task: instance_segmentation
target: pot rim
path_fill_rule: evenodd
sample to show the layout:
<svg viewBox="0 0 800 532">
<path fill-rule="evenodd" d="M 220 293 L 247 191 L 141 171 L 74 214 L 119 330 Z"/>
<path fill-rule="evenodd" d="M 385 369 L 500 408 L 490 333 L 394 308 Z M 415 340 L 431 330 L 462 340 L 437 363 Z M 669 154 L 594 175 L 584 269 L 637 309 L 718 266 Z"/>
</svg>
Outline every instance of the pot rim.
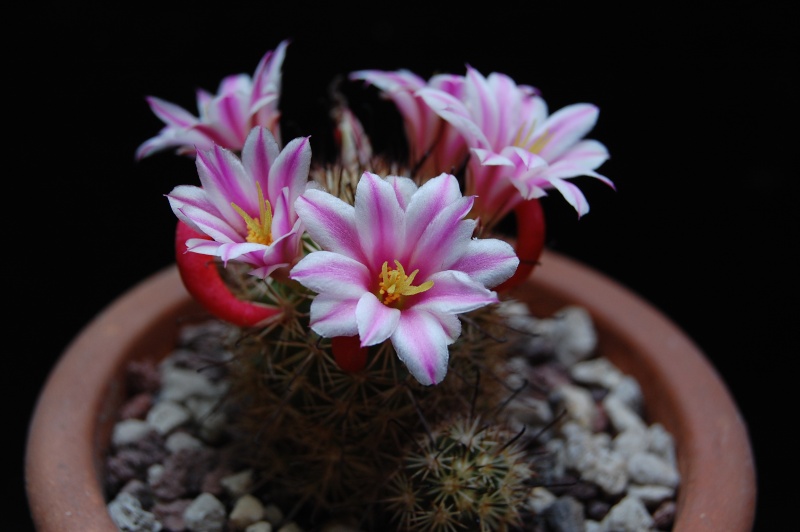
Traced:
<svg viewBox="0 0 800 532">
<path fill-rule="evenodd" d="M 529 303 L 538 315 L 548 315 L 568 305 L 581 305 L 591 314 L 605 355 L 624 372 L 636 377 L 644 394 L 650 422 L 659 421 L 675 438 L 681 482 L 678 493 L 674 531 L 719 530 L 748 532 L 752 528 L 755 512 L 755 469 L 746 425 L 722 379 L 697 346 L 673 322 L 631 290 L 592 268 L 546 248 L 530 278 L 511 294 Z M 30 511 L 39 532 L 61 531 L 112 530 L 116 529 L 108 514 L 101 481 L 101 458 L 110 438 L 114 408 L 122 402 L 124 362 L 132 356 L 159 358 L 170 351 L 181 323 L 180 317 L 205 315 L 185 290 L 175 265 L 170 265 L 140 282 L 102 310 L 71 342 L 50 373 L 37 401 L 28 434 L 25 458 L 25 481 Z M 109 356 L 109 345 L 119 346 L 124 358 Z M 659 352 L 642 363 L 636 353 Z M 161 340 L 139 338 L 142 333 Z"/>
</svg>

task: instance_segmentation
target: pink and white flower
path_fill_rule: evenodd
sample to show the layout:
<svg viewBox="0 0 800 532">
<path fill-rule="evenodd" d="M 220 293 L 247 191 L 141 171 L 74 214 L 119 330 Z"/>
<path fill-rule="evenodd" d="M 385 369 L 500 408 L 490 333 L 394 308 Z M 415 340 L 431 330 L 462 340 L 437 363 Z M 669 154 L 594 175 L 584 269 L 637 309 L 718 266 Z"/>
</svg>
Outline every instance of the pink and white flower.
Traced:
<svg viewBox="0 0 800 532">
<path fill-rule="evenodd" d="M 158 151 L 175 147 L 177 153 L 183 155 L 194 155 L 197 150 L 208 150 L 217 145 L 235 151 L 241 151 L 251 129 L 256 126 L 263 126 L 270 130 L 275 138 L 280 142 L 279 112 L 277 108 L 279 103 L 282 74 L 281 70 L 288 41 L 282 41 L 274 51 L 269 51 L 263 56 L 251 78 L 248 74 L 231 75 L 223 78 L 216 95 L 199 88 L 196 93 L 199 116 L 195 116 L 184 108 L 156 97 L 150 96 L 146 98 L 152 112 L 166 124 L 158 135 L 147 140 L 137 148 L 136 158 L 141 159 Z"/>
<path fill-rule="evenodd" d="M 197 232 L 210 237 L 189 239 L 186 243 L 189 252 L 218 256 L 227 264 L 230 259 L 245 262 L 253 267 L 249 274 L 265 278 L 279 268 L 292 266 L 301 254 L 302 224 L 294 208 L 295 201 L 307 188 L 311 156 L 308 137 L 293 139 L 282 151 L 268 129 L 259 126 L 252 129 L 243 147 L 241 158 L 229 150 L 217 145 L 210 150 L 197 152 L 196 165 L 202 187 L 183 185 L 175 187 L 167 197 L 176 216 Z"/>
<path fill-rule="evenodd" d="M 516 269 L 519 261 L 510 245 L 500 240 L 472 238 L 477 221 L 466 218 L 475 198 L 462 196 L 456 177 L 444 173 L 418 186 L 410 178 L 393 176 L 383 178 L 366 171 L 358 183 L 353 206 L 322 190 L 308 189 L 297 201 L 295 207 L 310 236 L 323 250 L 309 253 L 290 271 L 290 277 L 316 293 L 311 305 L 310 327 L 317 333 L 328 338 L 359 336 L 362 347 L 378 344 L 388 339 L 413 376 L 423 385 L 438 384 L 447 373 L 448 348 L 461 334 L 461 325 L 457 315 L 497 302 L 497 294 L 490 290 L 510 277 Z"/>
<path fill-rule="evenodd" d="M 565 107 L 550 115 L 546 104 L 534 87 L 517 84 L 505 74 L 491 73 L 487 78 L 468 66 L 462 93 L 458 95 L 433 87 L 425 87 L 415 93 L 436 113 L 460 132 L 472 152 L 467 175 L 466 193 L 476 195 L 476 213 L 484 218 L 484 224 L 491 226 L 522 201 L 545 196 L 550 189 L 557 189 L 581 217 L 590 210 L 582 191 L 567 179 L 581 176 L 592 176 L 613 187 L 613 182 L 595 171 L 609 157 L 606 147 L 598 141 L 582 139 L 595 125 L 599 112 L 596 106 L 589 104 L 576 104 Z"/>
<path fill-rule="evenodd" d="M 382 95 L 393 102 L 402 116 L 409 149 L 409 161 L 417 176 L 427 178 L 435 176 L 442 172 L 453 172 L 463 164 L 468 154 L 466 143 L 458 131 L 436 114 L 416 93 L 421 89 L 427 87 L 442 91 L 460 99 L 463 89 L 464 77 L 447 74 L 434 75 L 428 82 L 417 75 L 405 69 L 395 71 L 365 70 L 352 72 L 349 78 L 353 80 L 360 80 L 379 89 Z"/>
</svg>

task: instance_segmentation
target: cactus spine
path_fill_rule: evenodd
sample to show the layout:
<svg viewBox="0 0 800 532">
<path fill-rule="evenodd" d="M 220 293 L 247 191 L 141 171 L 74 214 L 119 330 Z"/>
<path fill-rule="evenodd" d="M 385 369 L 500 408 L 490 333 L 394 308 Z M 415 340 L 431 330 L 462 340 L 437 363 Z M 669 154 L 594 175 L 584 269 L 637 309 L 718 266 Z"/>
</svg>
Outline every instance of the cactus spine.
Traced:
<svg viewBox="0 0 800 532">
<path fill-rule="evenodd" d="M 312 519 L 334 516 L 356 519 L 367 529 L 391 525 L 406 530 L 449 530 L 448 523 L 480 522 L 484 530 L 505 530 L 519 521 L 517 506 L 526 491 L 525 481 L 532 476 L 525 457 L 511 442 L 513 435 L 499 423 L 486 423 L 487 418 L 500 420 L 497 407 L 510 392 L 496 373 L 507 349 L 497 337 L 506 332 L 491 307 L 482 309 L 465 318 L 461 339 L 451 347 L 450 374 L 440 385 L 424 387 L 411 377 L 388 342 L 370 348 L 366 368 L 351 374 L 340 369 L 331 355 L 330 340 L 313 335 L 307 325 L 307 304 L 294 300 L 279 302 L 286 310 L 278 321 L 261 330 L 243 334 L 231 348 L 235 356 L 231 369 L 232 386 L 229 401 L 237 431 L 244 436 L 241 455 L 258 471 L 272 499 L 303 510 Z M 289 292 L 280 297 L 300 297 Z"/>
<path fill-rule="evenodd" d="M 244 332 L 231 348 L 234 356 L 230 402 L 238 432 L 248 436 L 241 453 L 259 473 L 271 498 L 308 516 L 309 525 L 332 515 L 357 521 L 363 529 L 454 530 L 479 522 L 481 530 L 507 530 L 519 524 L 519 505 L 524 499 L 532 473 L 526 456 L 513 441 L 514 435 L 504 426 L 501 414 L 503 401 L 515 392 L 505 384 L 501 369 L 512 342 L 504 341 L 511 331 L 494 307 L 485 307 L 462 317 L 462 336 L 451 346 L 448 376 L 437 386 L 424 387 L 411 377 L 388 341 L 369 349 L 366 368 L 353 374 L 342 370 L 332 357 L 330 340 L 316 336 L 308 326 L 309 297 L 301 290 L 278 283 L 242 284 L 242 276 L 230 270 L 222 273 L 250 300 L 260 300 L 285 309 L 278 319 L 262 329 Z M 350 202 L 359 173 L 336 167 L 317 171 L 316 180 Z"/>
</svg>

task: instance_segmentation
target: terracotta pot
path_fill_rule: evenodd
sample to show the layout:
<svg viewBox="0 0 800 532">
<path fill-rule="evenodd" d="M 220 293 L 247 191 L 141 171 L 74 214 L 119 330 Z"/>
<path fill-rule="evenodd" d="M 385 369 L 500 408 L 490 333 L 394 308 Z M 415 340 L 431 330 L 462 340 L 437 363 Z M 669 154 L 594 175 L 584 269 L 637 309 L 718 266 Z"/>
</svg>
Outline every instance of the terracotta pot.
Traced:
<svg viewBox="0 0 800 532">
<path fill-rule="evenodd" d="M 724 383 L 692 341 L 667 318 L 627 289 L 587 267 L 546 249 L 534 273 L 514 294 L 529 303 L 535 315 L 546 316 L 568 304 L 580 304 L 592 314 L 598 334 L 600 354 L 637 379 L 644 393 L 650 422 L 659 421 L 675 438 L 679 468 L 682 478 L 677 500 L 676 531 L 750 531 L 753 525 L 756 496 L 754 464 L 746 426 Z M 173 346 L 179 325 L 204 313 L 185 291 L 174 265 L 148 278 L 109 306 L 74 339 L 50 375 L 37 404 L 29 432 L 26 453 L 26 488 L 33 520 L 39 532 L 76 532 L 116 530 L 108 514 L 100 482 L 103 456 L 109 442 L 115 411 L 125 396 L 122 373 L 128 359 L 166 356 Z"/>
</svg>

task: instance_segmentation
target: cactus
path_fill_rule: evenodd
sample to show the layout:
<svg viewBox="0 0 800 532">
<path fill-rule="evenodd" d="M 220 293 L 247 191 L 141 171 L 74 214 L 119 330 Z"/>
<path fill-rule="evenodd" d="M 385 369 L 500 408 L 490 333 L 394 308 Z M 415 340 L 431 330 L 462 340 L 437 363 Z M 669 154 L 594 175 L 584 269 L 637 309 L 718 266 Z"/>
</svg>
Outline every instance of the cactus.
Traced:
<svg viewBox="0 0 800 532">
<path fill-rule="evenodd" d="M 330 340 L 316 336 L 307 326 L 307 303 L 299 301 L 297 291 L 272 292 L 273 302 L 285 309 L 280 319 L 259 331 L 244 332 L 230 349 L 235 354 L 231 370 L 232 385 L 228 405 L 233 408 L 237 432 L 245 436 L 241 454 L 260 475 L 271 498 L 308 515 L 311 522 L 333 516 L 356 519 L 370 529 L 387 526 L 389 521 L 412 530 L 428 530 L 441 513 L 443 522 L 477 520 L 490 529 L 501 530 L 518 522 L 517 504 L 524 498 L 525 480 L 532 475 L 517 447 L 507 445 L 513 435 L 500 425 L 485 424 L 481 419 L 503 419 L 497 414 L 511 392 L 496 371 L 507 356 L 505 337 L 509 331 L 491 306 L 464 316 L 462 336 L 451 348 L 450 376 L 437 386 L 423 387 L 410 375 L 388 342 L 369 348 L 367 367 L 353 374 L 342 370 L 331 356 Z M 459 481 L 470 488 L 461 495 L 431 495 L 427 490 L 431 481 L 449 482 L 449 477 L 416 472 L 423 465 L 419 455 L 439 449 L 464 456 L 441 458 L 448 468 L 465 462 Z M 404 516 L 397 500 L 403 498 L 401 486 L 407 486 L 416 499 Z M 479 493 L 473 508 L 456 506 L 455 517 L 444 511 L 451 502 L 460 504 Z M 442 511 L 430 516 L 431 501 Z M 417 485 L 423 479 L 425 489 Z"/>
<path fill-rule="evenodd" d="M 219 270 L 233 292 L 246 299 L 279 307 L 283 310 L 270 324 L 241 334 L 231 349 L 234 355 L 229 402 L 244 447 L 240 454 L 259 473 L 270 498 L 308 518 L 307 526 L 332 516 L 358 522 L 367 529 L 450 530 L 458 524 L 478 521 L 485 530 L 506 530 L 519 523 L 519 504 L 525 497 L 532 472 L 500 415 L 506 400 L 517 391 L 506 385 L 502 368 L 515 344 L 508 339 L 514 333 L 494 305 L 461 316 L 462 332 L 450 349 L 448 377 L 437 386 L 421 386 L 408 372 L 388 341 L 368 349 L 366 368 L 356 372 L 344 371 L 333 358 L 330 339 L 316 336 L 308 326 L 308 311 L 312 295 L 296 284 L 248 279 L 233 263 Z M 335 165 L 312 169 L 312 178 L 342 199 L 350 203 L 362 169 Z M 422 458 L 443 451 L 437 471 L 425 472 L 420 469 L 432 461 Z M 405 171 L 377 157 L 371 167 L 401 172 Z M 458 495 L 452 475 L 458 473 L 458 485 L 467 487 Z M 311 250 L 315 244 L 306 239 L 305 245 Z M 445 474 L 453 466 L 461 469 Z"/>
<path fill-rule="evenodd" d="M 507 531 L 521 524 L 521 509 L 526 501 L 534 474 L 523 446 L 518 443 L 516 435 L 500 425 L 486 422 L 479 417 L 471 419 L 458 417 L 444 422 L 427 434 L 420 435 L 406 454 L 402 466 L 389 481 L 386 501 L 395 523 L 401 530 L 422 530 L 437 532 L 460 530 Z"/>
</svg>

